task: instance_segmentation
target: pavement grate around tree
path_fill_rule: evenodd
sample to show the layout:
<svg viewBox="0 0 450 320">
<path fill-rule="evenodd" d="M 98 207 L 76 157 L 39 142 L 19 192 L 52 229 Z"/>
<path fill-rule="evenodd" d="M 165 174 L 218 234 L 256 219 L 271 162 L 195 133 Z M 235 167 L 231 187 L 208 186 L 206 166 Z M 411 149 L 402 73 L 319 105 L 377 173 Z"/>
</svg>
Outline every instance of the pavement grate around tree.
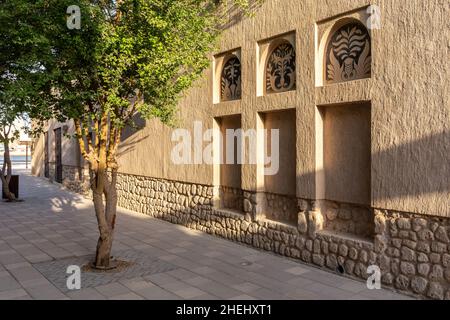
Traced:
<svg viewBox="0 0 450 320">
<path fill-rule="evenodd" d="M 63 292 L 69 292 L 67 285 L 67 281 L 72 273 L 68 273 L 68 266 L 78 266 L 81 270 L 81 289 L 90 288 L 105 285 L 127 279 L 146 276 L 159 273 L 162 273 L 178 269 L 178 267 L 167 262 L 153 258 L 144 252 L 133 250 L 115 251 L 115 259 L 122 260 L 132 263 L 126 269 L 114 272 L 89 272 L 83 271 L 83 266 L 93 261 L 93 255 L 78 257 L 74 257 L 32 264 L 37 270 L 55 286 Z"/>
</svg>

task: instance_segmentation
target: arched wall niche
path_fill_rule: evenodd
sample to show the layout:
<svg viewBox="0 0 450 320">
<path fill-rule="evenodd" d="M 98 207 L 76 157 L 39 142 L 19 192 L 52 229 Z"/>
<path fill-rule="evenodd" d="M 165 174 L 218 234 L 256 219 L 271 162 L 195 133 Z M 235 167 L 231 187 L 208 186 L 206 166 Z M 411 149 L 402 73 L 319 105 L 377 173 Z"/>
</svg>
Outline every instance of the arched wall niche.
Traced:
<svg viewBox="0 0 450 320">
<path fill-rule="evenodd" d="M 213 63 L 213 103 L 216 104 L 224 102 L 237 101 L 242 100 L 243 89 L 242 76 L 243 70 L 241 52 L 241 48 L 238 48 L 223 52 L 214 56 Z"/>
<path fill-rule="evenodd" d="M 223 61 L 223 65 L 221 73 L 220 88 L 220 102 L 228 101 L 237 100 L 241 99 L 242 94 L 241 83 L 242 79 L 241 66 L 241 62 L 238 56 L 232 53 L 226 55 Z"/>
<path fill-rule="evenodd" d="M 342 18 L 337 21 L 323 33 L 321 44 L 319 48 L 321 72 L 319 74 L 320 78 L 319 84 L 325 85 L 362 79 L 371 77 L 372 47 L 371 36 L 370 32 L 361 21 L 355 18 Z"/>
<path fill-rule="evenodd" d="M 270 94 L 292 91 L 296 89 L 297 74 L 296 69 L 297 60 L 296 53 L 296 34 L 293 30 L 286 33 L 278 35 L 258 41 L 257 52 L 257 78 L 256 85 L 257 96 L 262 96 Z M 274 56 L 275 52 L 279 56 Z M 291 51 L 287 50 L 291 47 Z"/>
<path fill-rule="evenodd" d="M 264 66 L 264 75 L 265 73 L 264 81 L 265 81 L 264 85 L 265 93 L 267 94 L 283 92 L 293 90 L 296 88 L 296 52 L 294 44 L 286 39 L 282 38 L 280 39 L 276 39 L 270 44 L 267 57 Z"/>
</svg>

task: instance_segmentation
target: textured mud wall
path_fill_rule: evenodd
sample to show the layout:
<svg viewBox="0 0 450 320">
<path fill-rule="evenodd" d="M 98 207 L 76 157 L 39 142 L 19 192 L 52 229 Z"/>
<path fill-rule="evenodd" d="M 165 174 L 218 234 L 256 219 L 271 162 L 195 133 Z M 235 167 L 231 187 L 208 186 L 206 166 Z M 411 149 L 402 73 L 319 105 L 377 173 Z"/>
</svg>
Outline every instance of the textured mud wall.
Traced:
<svg viewBox="0 0 450 320">
<path fill-rule="evenodd" d="M 330 106 L 322 109 L 324 120 L 324 131 L 323 135 L 324 155 L 325 185 L 325 197 L 326 199 L 352 203 L 370 205 L 371 165 L 371 132 L 370 105 L 356 105 L 346 105 Z"/>
</svg>

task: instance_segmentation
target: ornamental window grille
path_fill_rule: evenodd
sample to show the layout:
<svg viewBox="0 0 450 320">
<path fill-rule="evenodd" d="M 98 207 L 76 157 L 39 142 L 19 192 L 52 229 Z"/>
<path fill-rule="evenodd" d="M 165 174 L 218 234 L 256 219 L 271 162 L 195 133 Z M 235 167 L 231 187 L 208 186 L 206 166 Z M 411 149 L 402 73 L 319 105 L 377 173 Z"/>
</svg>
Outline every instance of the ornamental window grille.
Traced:
<svg viewBox="0 0 450 320">
<path fill-rule="evenodd" d="M 351 22 L 337 29 L 330 37 L 326 48 L 325 57 L 325 77 L 327 83 L 335 83 L 367 78 L 371 77 L 371 45 L 370 36 L 365 26 L 358 22 Z"/>
<path fill-rule="evenodd" d="M 294 90 L 296 86 L 296 69 L 295 60 L 296 54 L 293 45 L 287 41 L 283 41 L 282 43 L 277 45 L 269 54 L 266 65 L 266 93 L 275 93 Z"/>
<path fill-rule="evenodd" d="M 241 65 L 240 61 L 238 57 L 234 55 L 230 55 L 225 61 L 222 71 L 221 76 L 221 101 L 226 101 L 237 100 L 241 98 Z"/>
</svg>

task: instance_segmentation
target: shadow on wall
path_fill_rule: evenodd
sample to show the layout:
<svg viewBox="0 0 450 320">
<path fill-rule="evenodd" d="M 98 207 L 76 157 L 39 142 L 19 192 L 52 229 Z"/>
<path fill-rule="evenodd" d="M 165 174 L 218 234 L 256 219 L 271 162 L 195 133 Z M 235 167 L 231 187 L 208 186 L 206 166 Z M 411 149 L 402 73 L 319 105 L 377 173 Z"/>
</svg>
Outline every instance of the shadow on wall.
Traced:
<svg viewBox="0 0 450 320">
<path fill-rule="evenodd" d="M 450 131 L 443 131 L 442 133 L 436 134 L 397 146 L 393 146 L 383 151 L 372 154 L 372 168 L 379 168 L 383 170 L 383 180 L 375 179 L 372 187 L 382 191 L 384 186 L 397 186 L 391 189 L 394 192 L 379 193 L 374 200 L 381 200 L 401 197 L 404 196 L 416 196 L 424 194 L 439 193 L 447 193 L 447 200 L 450 201 Z M 373 169 L 373 173 L 376 177 L 377 172 Z"/>
<path fill-rule="evenodd" d="M 400 145 L 394 145 L 385 150 L 371 154 L 371 197 L 372 204 L 376 203 L 377 207 L 387 201 L 425 195 L 436 194 L 438 198 L 444 199 L 443 203 L 436 204 L 435 208 L 443 208 L 438 212 L 422 212 L 432 214 L 450 214 L 450 131 L 445 131 Z M 305 185 L 316 179 L 315 171 L 297 177 L 297 185 Z M 332 175 L 326 167 L 322 173 Z M 328 199 L 339 201 L 341 199 Z M 321 174 L 320 170 L 317 175 Z"/>
<path fill-rule="evenodd" d="M 223 30 L 227 29 L 237 24 L 242 21 L 245 17 L 245 16 L 242 12 L 242 11 L 237 5 L 233 3 L 234 4 L 228 4 L 228 7 L 221 18 L 225 21 L 219 27 Z M 248 10 L 250 14 L 254 14 L 256 10 L 260 8 L 262 4 L 263 1 L 259 0 L 251 0 L 249 4 Z"/>
<path fill-rule="evenodd" d="M 128 126 L 123 130 L 121 137 L 121 142 L 123 142 L 137 133 L 146 126 L 147 123 L 145 119 L 138 113 L 133 116 L 132 120 L 136 127 L 132 127 Z"/>
<path fill-rule="evenodd" d="M 431 194 L 447 194 L 448 201 L 450 201 L 450 130 L 439 133 L 400 145 L 393 144 L 389 149 L 372 153 L 371 160 L 372 176 L 369 180 L 372 188 L 368 188 L 369 193 L 368 198 L 375 202 L 379 202 L 411 196 L 417 196 Z M 134 136 L 147 122 L 139 116 L 136 117 L 137 128 L 126 128 L 123 133 L 119 156 L 123 155 L 135 149 L 137 144 L 148 138 L 148 135 L 142 137 Z M 297 184 L 306 184 L 311 181 L 315 181 L 316 173 L 312 172 L 297 177 Z M 325 168 L 325 176 L 334 174 Z M 450 203 L 443 203 L 441 207 L 450 207 Z M 380 175 L 376 174 L 378 170 L 382 171 Z M 345 168 L 338 168 L 338 170 L 345 170 Z M 341 199 L 329 199 L 338 201 Z"/>
<path fill-rule="evenodd" d="M 124 155 L 131 151 L 135 150 L 135 146 L 148 138 L 148 134 L 140 138 L 137 134 L 147 125 L 147 121 L 138 113 L 133 116 L 133 120 L 132 120 L 135 125 L 134 127 L 129 126 L 125 127 L 122 133 L 121 137 L 121 141 L 117 155 L 119 157 Z"/>
</svg>

